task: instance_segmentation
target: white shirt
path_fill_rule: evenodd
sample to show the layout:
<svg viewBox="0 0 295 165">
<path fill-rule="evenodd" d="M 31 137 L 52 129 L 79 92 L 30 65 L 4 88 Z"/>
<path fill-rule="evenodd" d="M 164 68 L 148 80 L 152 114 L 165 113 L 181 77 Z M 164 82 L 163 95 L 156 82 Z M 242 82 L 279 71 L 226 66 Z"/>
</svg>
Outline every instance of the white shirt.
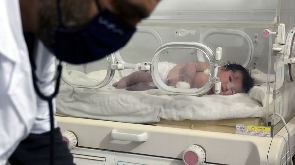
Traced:
<svg viewBox="0 0 295 165">
<path fill-rule="evenodd" d="M 4 165 L 9 157 L 18 145 L 20 141 L 26 138 L 29 133 L 41 133 L 49 131 L 50 127 L 49 122 L 48 107 L 47 102 L 41 100 L 37 97 L 33 87 L 32 81 L 31 68 L 29 60 L 28 52 L 23 35 L 19 7 L 19 0 L 1 0 L 0 3 L 0 79 L 0 148 L 0 165 Z M 51 80 L 54 74 L 54 57 L 47 55 L 43 58 L 38 54 L 37 62 L 38 76 L 43 83 L 41 85 L 41 91 L 48 95 L 53 91 Z M 38 52 L 43 55 L 49 53 L 41 46 L 39 46 Z"/>
</svg>

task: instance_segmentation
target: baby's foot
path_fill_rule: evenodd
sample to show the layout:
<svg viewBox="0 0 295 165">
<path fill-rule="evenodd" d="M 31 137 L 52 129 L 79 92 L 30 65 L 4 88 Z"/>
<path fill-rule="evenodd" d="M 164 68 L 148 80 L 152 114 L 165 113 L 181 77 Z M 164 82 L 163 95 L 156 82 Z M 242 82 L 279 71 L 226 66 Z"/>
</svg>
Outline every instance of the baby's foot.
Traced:
<svg viewBox="0 0 295 165">
<path fill-rule="evenodd" d="M 127 87 L 127 83 L 125 79 L 123 79 L 119 80 L 119 81 L 112 84 L 112 86 L 118 89 L 123 89 Z"/>
</svg>

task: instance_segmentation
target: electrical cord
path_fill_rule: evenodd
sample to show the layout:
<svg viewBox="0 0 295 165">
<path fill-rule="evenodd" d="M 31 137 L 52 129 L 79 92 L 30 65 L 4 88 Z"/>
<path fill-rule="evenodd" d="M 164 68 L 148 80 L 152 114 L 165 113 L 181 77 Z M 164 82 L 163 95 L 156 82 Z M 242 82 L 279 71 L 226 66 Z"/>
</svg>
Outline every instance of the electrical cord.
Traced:
<svg viewBox="0 0 295 165">
<path fill-rule="evenodd" d="M 286 148 L 285 153 L 286 162 L 288 162 L 288 155 L 287 157 L 288 153 L 287 149 Z M 276 135 L 283 138 L 286 144 L 288 143 L 288 142 L 285 137 L 284 137 L 280 135 Z"/>
<path fill-rule="evenodd" d="M 279 114 L 277 113 L 273 113 L 276 115 L 280 117 L 283 123 L 288 135 L 288 138 L 287 142 L 288 140 L 287 146 L 289 154 L 291 165 L 293 165 L 292 156 L 291 152 L 291 148 L 290 145 L 291 147 L 290 140 L 290 133 L 288 127 L 287 129 L 287 125 L 284 118 Z M 286 156 L 287 158 L 287 153 Z M 287 159 L 288 161 L 288 158 Z"/>
</svg>

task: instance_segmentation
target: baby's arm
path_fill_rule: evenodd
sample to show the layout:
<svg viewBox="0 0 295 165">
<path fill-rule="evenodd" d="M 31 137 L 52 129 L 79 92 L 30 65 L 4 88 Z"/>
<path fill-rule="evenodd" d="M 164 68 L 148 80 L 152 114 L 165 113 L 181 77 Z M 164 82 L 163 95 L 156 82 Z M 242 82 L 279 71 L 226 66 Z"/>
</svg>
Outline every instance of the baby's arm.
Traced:
<svg viewBox="0 0 295 165">
<path fill-rule="evenodd" d="M 209 68 L 209 63 L 207 62 L 194 61 L 192 62 L 187 62 L 180 70 L 180 74 L 183 78 L 182 82 L 183 81 L 184 81 L 190 84 L 190 86 L 193 86 L 194 80 L 197 72 L 205 72 L 203 71 Z"/>
</svg>

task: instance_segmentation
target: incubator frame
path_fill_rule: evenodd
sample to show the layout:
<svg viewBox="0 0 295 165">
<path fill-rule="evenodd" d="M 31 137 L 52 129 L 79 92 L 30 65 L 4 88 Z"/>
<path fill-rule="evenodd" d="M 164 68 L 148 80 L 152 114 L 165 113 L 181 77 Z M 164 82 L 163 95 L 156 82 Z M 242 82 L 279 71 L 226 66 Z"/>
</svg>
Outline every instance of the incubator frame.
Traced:
<svg viewBox="0 0 295 165">
<path fill-rule="evenodd" d="M 66 68 L 67 64 L 66 63 L 62 63 L 63 67 L 62 76 L 61 76 L 64 82 L 69 85 L 73 87 L 80 88 L 101 88 L 109 84 L 114 76 L 116 70 L 131 69 L 139 68 L 143 70 L 145 66 L 149 66 L 148 63 L 144 62 L 140 64 L 133 64 L 125 62 L 120 55 L 119 51 L 116 52 L 111 54 L 107 56 L 106 55 L 107 67 L 107 72 L 105 77 L 102 81 L 98 82 L 78 82 L 72 79 L 67 72 L 65 68 Z M 152 29 L 148 28 L 138 27 L 137 32 L 150 34 L 155 38 L 157 42 L 159 47 L 162 45 L 162 40 L 158 33 Z M 84 70 L 86 70 L 87 64 L 83 64 Z M 149 68 L 145 69 L 149 71 Z"/>
<path fill-rule="evenodd" d="M 201 95 L 205 93 L 211 89 L 214 83 L 215 85 L 215 93 L 220 93 L 221 85 L 219 78 L 217 77 L 219 65 L 219 62 L 221 58 L 222 54 L 222 50 L 219 46 L 216 51 L 216 56 L 210 48 L 205 45 L 200 43 L 178 42 L 173 42 L 164 45 L 157 50 L 152 60 L 151 74 L 155 84 L 158 88 L 163 90 L 169 94 L 176 94 L 197 95 Z M 158 63 L 161 58 L 162 58 L 162 54 L 160 53 L 170 48 L 192 49 L 191 48 L 201 51 L 206 56 L 209 61 L 210 67 L 210 71 L 207 73 L 210 75 L 208 80 L 206 84 L 202 87 L 198 89 L 192 89 L 174 88 L 167 86 L 161 79 L 159 75 L 158 67 Z"/>
<path fill-rule="evenodd" d="M 288 34 L 286 40 L 286 45 L 284 47 L 284 53 L 283 55 L 284 59 L 283 59 L 285 63 L 287 63 L 289 64 L 285 66 L 286 73 L 285 75 L 285 79 L 289 82 L 293 82 L 295 79 L 295 70 L 294 66 L 295 60 L 295 26 Z"/>
<path fill-rule="evenodd" d="M 62 70 L 62 78 L 65 83 L 73 87 L 80 88 L 100 88 L 105 86 L 110 83 L 115 73 L 115 70 L 111 69 L 112 64 L 116 63 L 115 62 L 115 59 L 113 55 L 109 56 L 107 56 L 107 60 L 108 66 L 107 72 L 105 77 L 102 81 L 98 82 L 88 82 L 82 81 L 84 82 L 78 82 L 72 79 L 67 72 L 67 70 L 65 69 Z M 66 68 L 67 64 L 62 62 L 63 68 Z"/>
<path fill-rule="evenodd" d="M 249 47 L 247 59 L 242 65 L 243 66 L 246 68 L 249 66 L 253 58 L 254 46 L 252 41 L 250 37 L 244 32 L 240 30 L 226 29 L 209 29 L 211 30 L 206 30 L 201 36 L 201 41 L 199 42 L 203 43 L 206 38 L 211 35 L 218 34 L 234 35 L 242 37 L 245 40 Z M 202 58 L 204 56 L 198 56 L 198 58 Z"/>
</svg>

